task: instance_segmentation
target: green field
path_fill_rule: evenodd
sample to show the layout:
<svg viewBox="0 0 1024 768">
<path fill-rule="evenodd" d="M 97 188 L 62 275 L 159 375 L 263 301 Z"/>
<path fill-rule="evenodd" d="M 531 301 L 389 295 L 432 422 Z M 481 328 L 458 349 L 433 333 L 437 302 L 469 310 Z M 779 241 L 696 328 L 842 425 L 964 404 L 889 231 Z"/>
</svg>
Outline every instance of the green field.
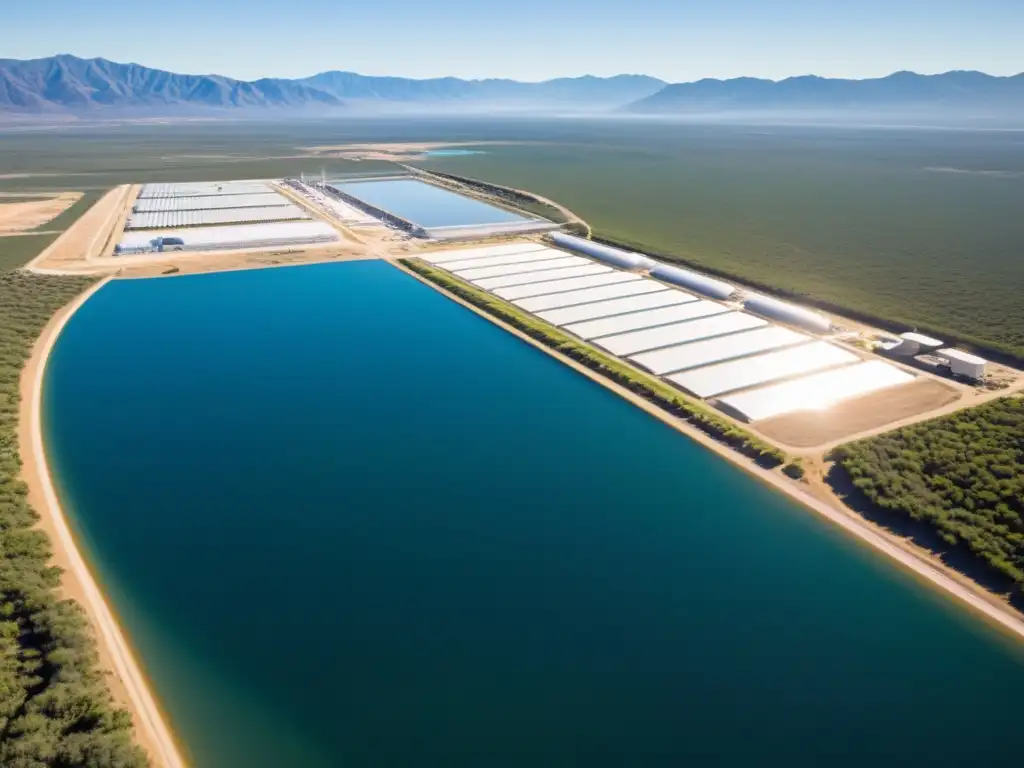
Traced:
<svg viewBox="0 0 1024 768">
<path fill-rule="evenodd" d="M 325 120 L 284 123 L 228 122 L 11 132 L 0 135 L 7 150 L 0 159 L 0 174 L 50 174 L 0 179 L 0 191 L 23 192 L 53 189 L 98 189 L 125 182 L 267 177 L 311 173 L 373 173 L 389 169 L 388 163 L 301 158 L 298 147 L 372 141 L 498 141 L 510 144 L 481 147 L 485 154 L 428 159 L 423 166 L 532 190 L 565 204 L 593 224 L 597 233 L 714 271 L 901 329 L 916 328 L 1024 360 L 1024 145 L 1020 132 L 918 129 L 719 125 L 643 120 L 539 120 L 509 117 L 500 120 L 435 118 Z"/>
</svg>

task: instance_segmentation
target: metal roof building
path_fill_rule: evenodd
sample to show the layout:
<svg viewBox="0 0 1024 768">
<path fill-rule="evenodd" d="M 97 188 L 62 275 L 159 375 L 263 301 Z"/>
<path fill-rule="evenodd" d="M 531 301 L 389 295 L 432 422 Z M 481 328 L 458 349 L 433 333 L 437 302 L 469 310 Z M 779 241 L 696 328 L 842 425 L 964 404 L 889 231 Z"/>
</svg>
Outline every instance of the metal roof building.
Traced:
<svg viewBox="0 0 1024 768">
<path fill-rule="evenodd" d="M 582 253 L 604 262 L 623 269 L 651 269 L 655 263 L 647 257 L 637 253 L 622 250 L 560 232 L 553 232 L 550 237 L 559 246 Z"/>
<path fill-rule="evenodd" d="M 293 205 L 288 199 L 276 192 L 267 190 L 261 193 L 245 194 L 143 199 L 137 200 L 132 209 L 136 212 L 180 211 L 277 206 Z"/>
<path fill-rule="evenodd" d="M 632 361 L 654 373 L 660 375 L 744 357 L 762 352 L 809 341 L 810 337 L 787 328 L 769 325 L 762 321 L 763 327 L 718 338 L 713 338 L 633 356 Z"/>
<path fill-rule="evenodd" d="M 860 360 L 855 354 L 827 342 L 817 340 L 796 346 L 729 361 L 670 375 L 669 380 L 698 397 L 707 398 L 738 390 L 765 384 L 780 379 L 852 363 Z"/>
<path fill-rule="evenodd" d="M 874 360 L 806 376 L 801 378 L 721 398 L 718 404 L 725 410 L 748 422 L 752 422 L 801 411 L 825 409 L 847 400 L 913 381 L 914 376 L 888 363 Z"/>
<path fill-rule="evenodd" d="M 728 312 L 727 308 L 714 302 L 699 300 L 695 302 L 675 305 L 617 316 L 587 321 L 563 326 L 567 330 L 586 340 L 685 321 Z"/>
<path fill-rule="evenodd" d="M 573 266 L 487 279 L 477 282 L 481 286 L 496 293 L 500 289 L 521 286 L 525 288 L 537 285 L 539 290 L 519 294 L 516 298 L 531 295 L 554 292 L 548 286 L 553 282 L 576 278 L 591 277 L 602 275 L 619 279 L 631 277 L 627 274 L 614 272 L 610 269 L 591 263 L 579 266 Z M 594 284 L 605 284 L 603 281 Z"/>
<path fill-rule="evenodd" d="M 805 308 L 760 294 L 751 294 L 744 302 L 745 309 L 767 318 L 802 328 L 815 333 L 830 333 L 833 324 L 826 316 Z"/>
<path fill-rule="evenodd" d="M 767 321 L 739 312 L 730 312 L 661 327 L 646 329 L 602 338 L 595 343 L 616 355 L 627 356 L 650 350 L 684 344 L 691 341 L 729 334 L 765 325 Z"/>
<path fill-rule="evenodd" d="M 151 252 L 157 249 L 153 242 L 161 239 L 180 238 L 184 244 L 184 251 L 250 249 L 335 242 L 339 234 L 329 225 L 321 221 L 302 221 L 245 225 L 205 227 L 154 231 L 135 230 L 124 234 L 116 252 L 122 254 Z"/>
<path fill-rule="evenodd" d="M 130 214 L 125 228 L 129 230 L 136 229 L 201 226 L 240 223 L 259 223 L 264 222 L 308 219 L 311 217 L 296 205 L 244 208 L 233 208 L 209 210 L 167 211 L 136 213 Z"/>
<path fill-rule="evenodd" d="M 451 261 L 484 258 L 504 255 L 548 251 L 555 255 L 562 255 L 560 252 L 547 246 L 529 241 L 490 246 L 460 249 L 449 249 L 422 253 L 419 257 L 428 262 L 439 265 Z"/>
<path fill-rule="evenodd" d="M 595 319 L 624 315 L 645 310 L 700 301 L 695 296 L 661 286 L 663 290 L 657 292 L 601 301 L 593 303 L 542 312 L 538 315 L 541 319 L 558 326 Z"/>
<path fill-rule="evenodd" d="M 566 279 L 498 288 L 493 291 L 498 297 L 508 300 L 539 298 L 552 294 L 577 293 L 584 289 L 609 288 L 640 282 L 642 278 L 638 275 L 627 273 L 610 271 L 606 273 L 572 277 Z"/>
<path fill-rule="evenodd" d="M 524 253 L 512 254 L 445 261 L 438 265 L 449 271 L 454 271 L 467 268 L 480 267 L 489 267 L 522 264 L 548 260 L 562 253 L 553 249 Z"/>
<path fill-rule="evenodd" d="M 514 304 L 530 312 L 536 312 L 587 303 L 648 293 L 652 293 L 664 290 L 665 286 L 648 280 L 636 279 L 627 282 L 543 296 L 536 296 L 513 301 Z"/>
<path fill-rule="evenodd" d="M 975 355 L 953 348 L 945 348 L 939 350 L 937 354 L 947 360 L 952 373 L 977 380 L 984 377 L 988 361 Z"/>
<path fill-rule="evenodd" d="M 454 269 L 446 265 L 440 265 L 446 270 L 455 272 L 461 278 L 475 282 L 480 279 L 491 278 L 534 272 L 560 267 L 577 266 L 587 266 L 596 267 L 591 261 L 578 257 L 562 255 L 533 262 L 506 265 L 474 267 Z M 602 270 L 611 271 L 608 267 L 597 267 Z"/>
<path fill-rule="evenodd" d="M 729 284 L 688 270 L 654 261 L 651 271 L 651 275 L 665 281 L 706 296 L 721 300 L 727 299 L 735 292 L 735 288 Z"/>
</svg>

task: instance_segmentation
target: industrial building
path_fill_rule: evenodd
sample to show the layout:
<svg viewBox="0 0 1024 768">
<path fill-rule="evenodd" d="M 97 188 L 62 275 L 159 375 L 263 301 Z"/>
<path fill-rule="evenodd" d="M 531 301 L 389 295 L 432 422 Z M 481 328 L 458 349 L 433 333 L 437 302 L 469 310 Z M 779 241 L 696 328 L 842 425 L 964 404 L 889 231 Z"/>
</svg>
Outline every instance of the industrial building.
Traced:
<svg viewBox="0 0 1024 768">
<path fill-rule="evenodd" d="M 834 330 L 830 319 L 818 313 L 759 294 L 746 295 L 743 312 L 736 309 L 734 288 L 727 283 L 586 240 L 556 233 L 553 242 L 583 257 L 565 256 L 566 252 L 526 243 L 426 254 L 424 259 L 527 311 L 660 377 L 689 393 L 707 399 L 740 420 L 756 421 L 802 410 L 827 407 L 847 399 L 915 380 L 913 375 L 881 361 L 864 362 L 857 353 L 808 334 L 823 335 Z M 960 371 L 977 373 L 977 363 L 964 353 L 952 354 Z"/>
<path fill-rule="evenodd" d="M 600 261 L 605 262 L 622 269 L 633 270 L 649 270 L 656 264 L 652 259 L 637 253 L 622 250 L 560 232 L 555 232 L 551 234 L 552 241 L 561 247 L 588 255 Z"/>
<path fill-rule="evenodd" d="M 531 296 L 543 296 L 550 293 L 561 293 L 599 286 L 609 286 L 616 283 L 628 283 L 641 279 L 639 275 L 605 270 L 601 267 L 595 267 L 602 270 L 597 272 L 594 267 L 572 266 L 565 269 L 555 269 L 551 274 L 538 273 L 535 280 L 525 283 L 521 281 L 517 282 L 513 275 L 495 279 L 485 282 L 501 284 L 498 288 L 494 286 L 480 286 L 505 299 L 524 299 Z"/>
<path fill-rule="evenodd" d="M 267 207 L 252 207 L 194 210 L 173 210 L 130 214 L 125 229 L 153 229 L 175 227 L 187 227 L 229 224 L 256 223 L 309 219 L 310 215 L 293 204 L 286 204 Z"/>
<path fill-rule="evenodd" d="M 115 251 L 116 256 L 162 251 L 161 242 L 165 243 L 170 238 L 180 239 L 182 245 L 178 250 L 196 251 L 211 250 L 235 250 L 308 245 L 334 242 L 338 240 L 338 234 L 331 226 L 321 221 L 301 221 L 229 226 L 218 226 L 156 231 L 149 230 L 125 232 Z"/>
<path fill-rule="evenodd" d="M 981 380 L 985 375 L 988 361 L 975 355 L 953 348 L 945 348 L 938 351 L 938 356 L 945 360 L 946 364 L 954 375 L 961 376 L 974 380 Z"/>
<path fill-rule="evenodd" d="M 801 328 L 815 333 L 826 334 L 832 330 L 832 323 L 826 316 L 810 310 L 760 294 L 751 294 L 744 300 L 744 308 L 748 311 L 772 320 Z"/>
</svg>

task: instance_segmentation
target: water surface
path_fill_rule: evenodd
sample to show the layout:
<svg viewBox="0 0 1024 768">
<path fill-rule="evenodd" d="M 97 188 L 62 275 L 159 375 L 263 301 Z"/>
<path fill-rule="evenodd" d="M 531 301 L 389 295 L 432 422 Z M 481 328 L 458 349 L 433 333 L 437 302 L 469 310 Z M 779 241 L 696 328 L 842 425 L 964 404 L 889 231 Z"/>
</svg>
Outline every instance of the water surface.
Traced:
<svg viewBox="0 0 1024 768">
<path fill-rule="evenodd" d="M 415 179 L 389 179 L 377 181 L 363 181 L 335 184 L 339 189 L 386 211 L 426 228 L 480 225 L 523 222 L 528 220 L 511 212 Z"/>
<path fill-rule="evenodd" d="M 115 282 L 102 289 L 67 325 L 48 368 L 45 389 L 47 445 L 77 528 L 169 714 L 200 768 L 311 766 L 452 768 L 753 766 L 989 766 L 1014 764 L 1024 747 L 1019 715 L 1024 666 L 1016 647 L 810 514 L 599 386 L 382 262 L 352 263 Z"/>
</svg>

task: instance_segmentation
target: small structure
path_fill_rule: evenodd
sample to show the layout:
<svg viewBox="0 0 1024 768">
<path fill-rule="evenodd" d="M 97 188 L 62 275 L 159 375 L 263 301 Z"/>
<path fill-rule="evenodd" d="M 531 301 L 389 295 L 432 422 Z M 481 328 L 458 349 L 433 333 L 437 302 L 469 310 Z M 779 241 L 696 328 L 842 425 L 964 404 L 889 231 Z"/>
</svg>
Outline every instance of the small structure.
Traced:
<svg viewBox="0 0 1024 768">
<path fill-rule="evenodd" d="M 829 318 L 817 312 L 786 302 L 760 294 L 750 294 L 744 302 L 744 308 L 748 311 L 764 317 L 804 329 L 812 332 L 824 334 L 831 332 L 832 324 Z"/>
<path fill-rule="evenodd" d="M 900 335 L 901 342 L 895 347 L 890 350 L 893 354 L 904 356 L 915 356 L 924 352 L 933 352 L 943 346 L 944 342 L 928 336 L 915 332 L 907 332 Z"/>
<path fill-rule="evenodd" d="M 975 355 L 953 348 L 939 349 L 937 355 L 945 360 L 953 374 L 965 377 L 974 380 L 979 380 L 984 377 L 988 361 Z"/>
</svg>

